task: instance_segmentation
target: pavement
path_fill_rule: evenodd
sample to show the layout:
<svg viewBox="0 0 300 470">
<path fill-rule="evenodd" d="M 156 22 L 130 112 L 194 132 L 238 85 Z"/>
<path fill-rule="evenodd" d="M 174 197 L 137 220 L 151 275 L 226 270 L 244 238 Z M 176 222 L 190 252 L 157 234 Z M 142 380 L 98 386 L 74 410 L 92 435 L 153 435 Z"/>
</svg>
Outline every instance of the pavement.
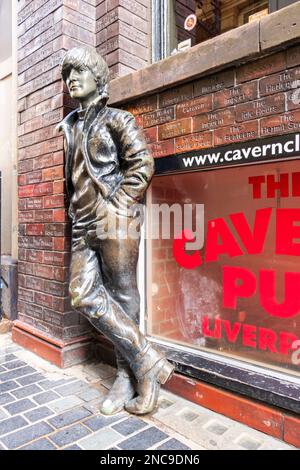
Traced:
<svg viewBox="0 0 300 470">
<path fill-rule="evenodd" d="M 115 369 L 106 364 L 92 361 L 62 370 L 12 342 L 10 333 L 0 335 L 0 450 L 12 449 L 33 450 L 96 450 L 113 449 L 132 450 L 145 449 L 175 450 L 281 450 L 296 449 L 283 442 L 179 397 L 163 390 L 160 395 L 159 406 L 154 413 L 141 418 L 130 415 L 125 411 L 109 418 L 99 413 L 99 404 L 104 398 L 114 379 Z"/>
</svg>

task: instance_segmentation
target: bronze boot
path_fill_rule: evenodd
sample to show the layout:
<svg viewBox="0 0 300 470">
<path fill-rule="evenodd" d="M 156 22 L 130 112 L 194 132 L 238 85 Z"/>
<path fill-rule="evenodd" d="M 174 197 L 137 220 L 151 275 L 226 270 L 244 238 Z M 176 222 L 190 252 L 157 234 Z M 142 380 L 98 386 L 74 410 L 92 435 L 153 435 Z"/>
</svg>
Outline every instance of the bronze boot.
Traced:
<svg viewBox="0 0 300 470">
<path fill-rule="evenodd" d="M 117 374 L 114 382 L 104 401 L 101 406 L 100 411 L 103 414 L 107 415 L 111 415 L 119 412 L 123 410 L 125 404 L 132 399 L 135 393 L 135 381 L 130 369 L 126 361 L 116 349 Z"/>
<path fill-rule="evenodd" d="M 132 367 L 138 381 L 137 388 L 138 396 L 129 401 L 125 406 L 125 409 L 132 414 L 141 415 L 152 412 L 156 407 L 159 395 L 160 385 L 166 383 L 171 377 L 175 368 L 165 357 L 152 346 L 149 343 L 148 345 L 136 361 Z"/>
</svg>

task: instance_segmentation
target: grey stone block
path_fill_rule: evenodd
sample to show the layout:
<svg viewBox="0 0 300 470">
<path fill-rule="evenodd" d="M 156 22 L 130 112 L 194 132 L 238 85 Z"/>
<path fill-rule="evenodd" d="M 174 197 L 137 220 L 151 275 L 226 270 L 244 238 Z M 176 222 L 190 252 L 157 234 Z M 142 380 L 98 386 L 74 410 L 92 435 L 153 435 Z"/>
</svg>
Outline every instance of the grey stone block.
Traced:
<svg viewBox="0 0 300 470">
<path fill-rule="evenodd" d="M 6 353 L 1 354 L 0 357 L 0 362 L 1 364 L 6 362 L 18 359 L 14 354 L 9 354 L 5 352 Z"/>
<path fill-rule="evenodd" d="M 5 392 L 13 390 L 19 387 L 19 385 L 14 381 L 6 381 L 8 382 L 0 383 L 0 394 L 4 393 Z"/>
<path fill-rule="evenodd" d="M 9 416 L 5 411 L 0 408 L 0 421 L 5 419 L 8 418 L 9 418 Z"/>
<path fill-rule="evenodd" d="M 18 379 L 18 383 L 21 385 L 28 385 L 30 384 L 39 382 L 44 379 L 44 377 L 43 375 L 39 373 L 35 373 Z"/>
<path fill-rule="evenodd" d="M 74 425 L 69 427 L 55 433 L 48 437 L 57 445 L 57 446 L 62 447 L 72 443 L 84 437 L 90 433 L 90 432 L 87 428 L 80 424 L 76 424 Z"/>
<path fill-rule="evenodd" d="M 125 450 L 143 450 L 148 449 L 161 441 L 165 440 L 169 436 L 165 433 L 155 427 L 150 428 L 145 430 L 118 444 L 119 448 Z"/>
<path fill-rule="evenodd" d="M 35 409 L 24 414 L 25 417 L 31 422 L 35 422 L 41 420 L 50 416 L 54 414 L 54 412 L 47 407 L 45 406 L 43 406 Z"/>
<path fill-rule="evenodd" d="M 87 438 L 80 440 L 79 444 L 83 449 L 88 450 L 103 450 L 113 445 L 120 440 L 122 436 L 117 432 L 110 428 L 102 429 Z"/>
<path fill-rule="evenodd" d="M 111 427 L 121 434 L 125 436 L 133 433 L 142 429 L 147 426 L 147 423 L 146 423 L 140 419 L 136 418 L 130 418 L 118 423 Z"/>
<path fill-rule="evenodd" d="M 264 17 L 260 21 L 260 42 L 261 50 L 264 51 L 294 40 L 299 40 L 300 34 L 300 2 L 296 2 L 278 11 Z"/>
<path fill-rule="evenodd" d="M 28 410 L 37 406 L 31 400 L 27 398 L 26 399 L 18 400 L 10 404 L 4 406 L 5 409 L 12 415 L 18 414 Z"/>
<path fill-rule="evenodd" d="M 51 390 L 50 391 L 46 391 L 32 397 L 32 399 L 36 402 L 41 405 L 57 399 L 60 398 L 58 394 Z"/>
<path fill-rule="evenodd" d="M 33 385 L 26 386 L 18 389 L 12 392 L 12 393 L 15 397 L 19 399 L 27 397 L 38 393 L 42 391 L 40 387 L 39 387 L 35 384 L 31 384 Z"/>
<path fill-rule="evenodd" d="M 3 368 L 5 367 L 0 366 L 0 373 L 1 373 L 7 370 L 8 369 Z"/>
<path fill-rule="evenodd" d="M 0 381 L 3 382 L 19 378 L 30 374 L 34 372 L 36 372 L 35 369 L 29 366 L 25 366 L 18 369 L 7 372 L 1 373 L 0 376 Z"/>
<path fill-rule="evenodd" d="M 28 423 L 23 417 L 19 416 L 16 416 L 5 420 L 0 423 L 0 436 L 2 436 L 16 430 L 17 429 L 22 428 L 27 425 L 28 425 Z"/>
<path fill-rule="evenodd" d="M 90 388 L 86 390 L 79 394 L 78 395 L 79 398 L 87 402 L 91 401 L 92 400 L 99 399 L 103 396 L 101 392 L 94 388 Z"/>
<path fill-rule="evenodd" d="M 174 438 L 172 438 L 164 443 L 158 447 L 156 447 L 156 450 L 189 450 L 192 449 L 181 442 Z"/>
<path fill-rule="evenodd" d="M 40 422 L 10 434 L 6 436 L 1 438 L 2 441 L 7 448 L 12 449 L 22 446 L 32 441 L 48 434 L 52 432 L 53 428 L 45 422 Z"/>
<path fill-rule="evenodd" d="M 55 388 L 55 391 L 60 394 L 60 395 L 65 397 L 70 395 L 74 395 L 78 393 L 76 392 L 81 392 L 88 389 L 88 384 L 85 382 L 81 381 L 77 381 L 69 384 L 64 385 L 57 388 Z"/>
<path fill-rule="evenodd" d="M 123 414 L 117 414 L 113 416 L 107 416 L 107 417 L 103 415 L 94 416 L 84 421 L 84 424 L 89 427 L 92 431 L 96 431 L 100 429 L 108 426 L 113 423 L 114 423 L 123 419 L 127 416 L 125 413 L 121 413 Z"/>
<path fill-rule="evenodd" d="M 17 368 L 26 366 L 26 363 L 24 361 L 18 360 L 13 360 L 15 361 L 5 362 L 7 363 L 2 363 L 2 367 L 3 366 L 8 370 L 12 370 Z"/>
<path fill-rule="evenodd" d="M 42 438 L 35 441 L 30 444 L 24 446 L 18 449 L 21 450 L 57 450 L 56 446 L 52 443 L 46 438 Z"/>
<path fill-rule="evenodd" d="M 77 397 L 75 396 L 71 396 L 69 397 L 64 398 L 51 402 L 48 406 L 57 413 L 60 413 L 80 405 L 84 402 Z"/>
<path fill-rule="evenodd" d="M 50 380 L 47 379 L 40 382 L 37 384 L 40 386 L 45 390 L 47 390 L 52 389 L 61 385 L 64 385 L 73 381 L 75 381 L 74 377 L 69 379 Z"/>
<path fill-rule="evenodd" d="M 57 428 L 61 428 L 68 425 L 75 423 L 77 421 L 83 420 L 86 417 L 91 415 L 91 412 L 82 407 L 80 408 L 76 408 L 61 414 L 50 419 L 49 422 L 53 427 Z"/>
<path fill-rule="evenodd" d="M 5 393 L 0 395 L 0 405 L 4 405 L 15 400 L 15 396 L 14 398 L 10 393 Z"/>
</svg>

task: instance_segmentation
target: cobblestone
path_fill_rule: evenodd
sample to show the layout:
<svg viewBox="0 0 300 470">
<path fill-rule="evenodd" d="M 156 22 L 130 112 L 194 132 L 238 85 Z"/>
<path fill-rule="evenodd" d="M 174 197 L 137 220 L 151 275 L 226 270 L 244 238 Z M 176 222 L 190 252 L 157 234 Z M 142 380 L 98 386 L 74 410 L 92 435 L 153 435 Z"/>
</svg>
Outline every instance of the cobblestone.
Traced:
<svg viewBox="0 0 300 470">
<path fill-rule="evenodd" d="M 100 415 L 99 406 L 113 380 L 114 369 L 104 364 L 88 363 L 62 370 L 50 364 L 32 353 L 14 345 L 8 335 L 0 335 L 0 363 L 5 372 L 0 367 L 0 429 L 0 449 L 45 450 L 62 450 L 141 449 L 178 450 L 234 449 L 245 450 L 294 449 L 285 443 L 174 395 L 162 389 L 158 409 L 151 416 L 135 417 L 124 412 L 111 416 Z M 15 415 L 8 418 L 8 413 Z"/>
</svg>

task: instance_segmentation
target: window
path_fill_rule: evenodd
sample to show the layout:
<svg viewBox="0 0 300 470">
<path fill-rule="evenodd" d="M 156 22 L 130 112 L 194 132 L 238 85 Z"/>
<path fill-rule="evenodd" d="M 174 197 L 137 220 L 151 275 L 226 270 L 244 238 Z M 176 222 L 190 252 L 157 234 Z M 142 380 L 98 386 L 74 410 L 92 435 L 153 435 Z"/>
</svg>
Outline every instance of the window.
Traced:
<svg viewBox="0 0 300 470">
<path fill-rule="evenodd" d="M 147 331 L 152 337 L 200 351 L 204 351 L 287 372 L 299 376 L 299 364 L 294 362 L 292 344 L 300 338 L 300 296 L 295 294 L 300 289 L 299 252 L 291 250 L 282 254 L 276 254 L 282 236 L 287 233 L 288 219 L 294 210 L 298 211 L 297 225 L 299 218 L 299 193 L 279 193 L 274 187 L 282 174 L 286 175 L 282 180 L 289 179 L 290 189 L 296 182 L 295 163 L 291 161 L 217 170 L 159 176 L 153 179 L 150 194 L 151 199 L 149 227 L 153 224 L 155 204 L 204 204 L 205 245 L 200 251 L 202 265 L 193 269 L 187 269 L 175 260 L 173 249 L 173 238 L 152 240 L 148 237 L 147 309 L 148 313 Z M 270 185 L 262 184 L 260 197 L 256 197 L 252 181 L 269 181 Z M 219 246 L 227 245 L 227 249 L 218 248 L 220 254 L 216 255 L 212 248 L 215 243 Z M 246 248 L 249 234 L 255 231 L 255 238 Z M 240 230 L 247 232 L 247 225 L 251 229 L 245 242 Z M 213 229 L 218 223 L 218 241 L 214 240 Z M 193 231 L 199 221 L 194 219 Z M 294 235 L 299 249 L 299 239 Z M 174 228 L 174 216 L 170 222 Z"/>
</svg>

